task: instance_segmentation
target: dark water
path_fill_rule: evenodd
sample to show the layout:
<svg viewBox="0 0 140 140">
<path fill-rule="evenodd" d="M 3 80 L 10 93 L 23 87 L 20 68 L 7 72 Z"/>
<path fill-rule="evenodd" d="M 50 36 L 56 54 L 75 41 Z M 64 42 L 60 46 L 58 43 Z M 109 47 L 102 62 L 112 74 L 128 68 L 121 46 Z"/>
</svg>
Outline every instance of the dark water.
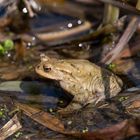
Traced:
<svg viewBox="0 0 140 140">
<path fill-rule="evenodd" d="M 50 31 L 48 30 L 52 31 L 64 30 L 69 28 L 68 25 L 70 22 L 72 25 L 72 27 L 78 26 L 78 20 L 80 24 L 82 24 L 82 20 L 80 20 L 80 19 L 67 16 L 58 14 L 56 13 L 51 13 L 47 12 L 45 13 L 41 13 L 37 14 L 33 19 L 32 18 L 30 24 L 31 28 L 35 29 L 36 30 L 40 30 L 38 29 L 46 27 L 48 29 L 47 31 Z M 45 32 L 47 30 L 43 31 Z"/>
</svg>

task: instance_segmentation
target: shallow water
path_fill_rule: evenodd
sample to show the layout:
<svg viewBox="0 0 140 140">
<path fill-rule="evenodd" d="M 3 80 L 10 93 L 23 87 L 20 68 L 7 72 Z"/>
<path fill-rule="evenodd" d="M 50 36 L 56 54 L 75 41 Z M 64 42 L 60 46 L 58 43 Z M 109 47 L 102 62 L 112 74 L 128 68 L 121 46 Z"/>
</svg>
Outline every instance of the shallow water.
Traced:
<svg viewBox="0 0 140 140">
<path fill-rule="evenodd" d="M 10 118 L 8 112 L 10 112 L 13 108 L 8 99 L 6 99 L 10 97 L 14 100 L 15 99 L 23 103 L 27 103 L 35 106 L 43 110 L 48 111 L 51 109 L 56 109 L 59 107 L 64 107 L 73 98 L 68 96 L 63 96 L 66 92 L 61 89 L 54 81 L 44 79 L 37 75 L 34 70 L 35 66 L 39 63 L 40 59 L 40 54 L 45 53 L 49 56 L 57 58 L 73 58 L 80 59 L 78 58 L 87 59 L 95 63 L 99 63 L 101 56 L 101 50 L 99 40 L 96 40 L 76 45 L 69 45 L 67 46 L 60 44 L 65 42 L 69 42 L 74 39 L 83 36 L 90 31 L 86 31 L 74 36 L 54 41 L 56 42 L 43 42 L 39 46 L 33 39 L 32 42 L 26 42 L 26 49 L 24 59 L 17 61 L 14 59 L 15 55 L 15 51 L 8 53 L 12 55 L 9 58 L 8 54 L 0 58 L 0 92 L 1 108 L 7 107 L 9 111 L 6 111 L 6 118 L 3 122 L 3 117 L 0 121 L 2 122 L 1 127 Z M 130 117 L 130 116 L 119 110 L 115 109 L 113 105 L 109 108 L 97 108 L 92 104 L 66 117 L 57 116 L 64 122 L 67 129 L 72 130 L 78 130 L 82 132 L 83 130 L 87 129 L 91 131 L 111 125 Z M 80 19 L 54 13 L 47 12 L 45 13 L 40 13 L 32 19 L 30 19 L 29 24 L 30 29 L 27 33 L 34 37 L 34 33 L 38 33 L 64 31 L 80 25 L 85 22 Z M 25 127 L 23 133 L 26 135 L 28 132 L 37 136 L 34 137 L 43 137 L 54 138 L 58 136 L 58 140 L 60 135 L 49 130 L 34 122 L 25 116 L 23 116 L 22 120 Z M 120 77 L 125 77 L 124 80 L 125 85 L 124 89 L 130 87 L 134 86 L 138 86 L 140 82 L 140 71 L 139 69 L 140 65 L 139 61 L 139 57 L 138 56 L 136 60 L 132 58 L 133 64 L 128 70 L 126 66 L 125 76 L 120 75 Z M 54 44 L 59 44 L 59 47 L 53 48 Z M 28 45 L 32 43 L 34 45 Z M 41 133 L 42 130 L 45 133 Z M 50 48 L 49 44 L 52 45 Z"/>
</svg>

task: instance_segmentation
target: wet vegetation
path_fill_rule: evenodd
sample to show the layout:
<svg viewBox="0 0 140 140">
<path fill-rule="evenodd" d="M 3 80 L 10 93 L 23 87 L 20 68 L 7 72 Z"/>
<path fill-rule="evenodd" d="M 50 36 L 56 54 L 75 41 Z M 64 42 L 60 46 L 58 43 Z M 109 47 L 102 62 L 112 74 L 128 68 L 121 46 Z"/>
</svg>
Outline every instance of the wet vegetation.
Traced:
<svg viewBox="0 0 140 140">
<path fill-rule="evenodd" d="M 140 139 L 140 52 L 140 24 L 139 20 L 140 12 L 140 0 L 52 0 L 8 0 L 10 1 L 0 0 L 0 140 L 46 140 L 75 140 L 79 139 L 88 140 L 129 140 Z M 88 60 L 112 72 L 116 75 L 121 78 L 124 84 L 120 93 L 116 96 L 112 98 L 107 98 L 98 102 L 89 104 L 73 112 L 66 114 L 61 113 L 58 111 L 71 103 L 73 96 L 58 85 L 57 79 L 52 80 L 41 76 L 36 73 L 35 69 L 40 62 L 40 56 L 43 54 L 54 59 L 77 59 L 75 60 L 83 59 Z M 111 84 L 109 80 L 105 80 L 104 86 Z M 107 76 L 103 72 L 102 77 Z"/>
</svg>

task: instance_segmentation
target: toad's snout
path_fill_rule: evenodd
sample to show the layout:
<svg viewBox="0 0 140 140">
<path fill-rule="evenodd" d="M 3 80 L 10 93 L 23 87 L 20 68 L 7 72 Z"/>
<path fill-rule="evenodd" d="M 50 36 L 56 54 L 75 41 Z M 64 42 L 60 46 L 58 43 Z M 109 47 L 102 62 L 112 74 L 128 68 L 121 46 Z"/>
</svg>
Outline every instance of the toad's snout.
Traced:
<svg viewBox="0 0 140 140">
<path fill-rule="evenodd" d="M 35 70 L 37 73 L 41 73 L 39 72 L 43 70 L 43 69 L 42 65 L 38 64 L 35 68 Z"/>
</svg>

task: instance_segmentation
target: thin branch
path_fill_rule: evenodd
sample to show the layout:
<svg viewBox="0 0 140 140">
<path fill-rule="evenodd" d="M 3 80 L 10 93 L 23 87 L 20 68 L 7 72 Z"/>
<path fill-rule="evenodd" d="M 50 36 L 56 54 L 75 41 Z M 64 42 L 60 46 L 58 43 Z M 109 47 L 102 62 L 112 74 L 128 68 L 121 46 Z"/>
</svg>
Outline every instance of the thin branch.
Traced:
<svg viewBox="0 0 140 140">
<path fill-rule="evenodd" d="M 125 46 L 133 35 L 136 30 L 139 23 L 139 19 L 137 17 L 133 17 L 131 21 L 124 32 L 118 43 L 115 48 L 110 51 L 101 61 L 102 63 L 109 64 L 115 59 L 124 48 Z"/>
<path fill-rule="evenodd" d="M 119 8 L 107 3 L 106 5 L 105 3 L 104 13 L 103 24 L 106 24 L 104 25 L 109 24 L 113 24 L 118 20 L 119 16 L 119 12 L 120 12 Z"/>
<path fill-rule="evenodd" d="M 5 140 L 6 139 L 16 132 L 20 130 L 19 129 L 23 128 L 22 127 L 18 119 L 17 115 L 16 115 L 6 123 L 0 130 L 0 140 Z"/>
<path fill-rule="evenodd" d="M 104 3 L 108 3 L 120 8 L 125 10 L 126 11 L 127 11 L 132 14 L 139 15 L 140 15 L 140 10 L 139 10 L 132 6 L 128 4 L 114 0 L 98 0 Z"/>
<path fill-rule="evenodd" d="M 72 28 L 72 29 L 61 31 L 54 32 L 48 33 L 37 33 L 36 36 L 40 39 L 45 41 L 49 41 L 53 40 L 60 39 L 70 36 L 83 32 L 88 30 L 91 29 L 92 25 L 90 22 L 86 21 L 84 24 L 80 25 L 77 27 Z"/>
<path fill-rule="evenodd" d="M 25 4 L 27 9 L 28 9 L 29 15 L 30 17 L 34 17 L 35 15 L 35 13 L 34 13 L 28 0 L 23 0 Z"/>
</svg>

